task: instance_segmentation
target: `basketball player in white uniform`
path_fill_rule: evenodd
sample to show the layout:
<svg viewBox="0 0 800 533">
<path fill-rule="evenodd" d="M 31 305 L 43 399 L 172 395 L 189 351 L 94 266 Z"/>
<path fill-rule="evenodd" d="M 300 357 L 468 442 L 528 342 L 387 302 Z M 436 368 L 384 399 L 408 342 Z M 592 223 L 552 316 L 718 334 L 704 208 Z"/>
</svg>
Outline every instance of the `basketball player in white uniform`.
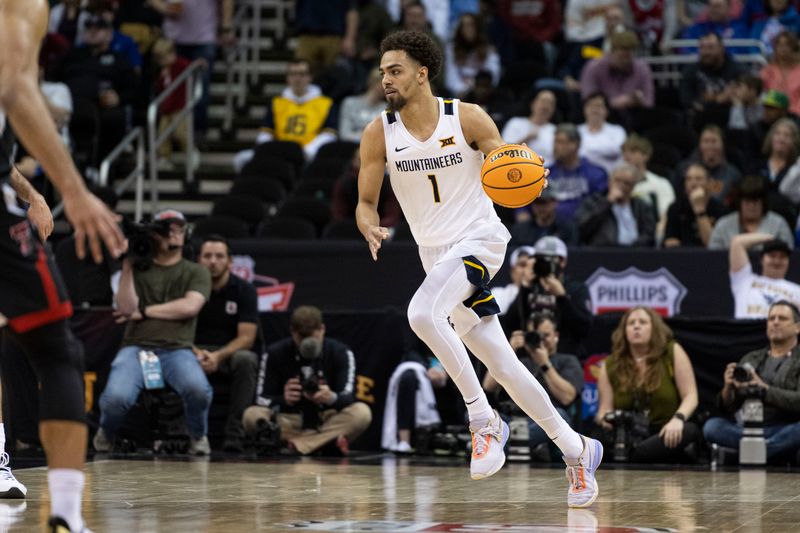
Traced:
<svg viewBox="0 0 800 533">
<path fill-rule="evenodd" d="M 36 372 L 39 383 L 40 437 L 47 456 L 51 514 L 47 529 L 52 533 L 87 532 L 81 514 L 81 499 L 84 482 L 83 466 L 87 443 L 87 431 L 85 420 L 81 353 L 66 325 L 66 319 L 72 314 L 72 308 L 51 255 L 36 236 L 24 210 L 17 204 L 10 171 L 5 171 L 0 177 L 0 314 L 7 325 L 4 334 L 13 337 L 19 343 Z M 27 149 L 40 163 L 63 198 L 66 215 L 75 232 L 77 256 L 85 257 L 87 238 L 94 261 L 103 261 L 101 240 L 115 258 L 124 251 L 126 244 L 115 217 L 102 202 L 89 192 L 59 137 L 38 86 L 38 59 L 40 43 L 46 32 L 48 17 L 47 0 L 0 0 L 0 111 Z M 4 139 L 0 144 L 0 154 L 6 161 L 10 156 L 9 142 Z"/>
<path fill-rule="evenodd" d="M 426 277 L 409 304 L 408 314 L 411 327 L 436 355 L 461 392 L 468 409 L 472 439 L 471 478 L 480 480 L 497 472 L 505 462 L 503 448 L 508 436 L 508 427 L 489 404 L 474 371 L 464 345 L 478 357 L 519 406 L 541 426 L 564 454 L 569 482 L 568 502 L 571 507 L 589 507 L 599 492 L 594 474 L 603 456 L 600 442 L 579 435 L 558 415 L 545 391 L 518 359 L 508 343 L 496 315 L 499 309 L 487 285 L 502 265 L 510 235 L 497 216 L 479 181 L 483 156 L 504 143 L 492 119 L 476 105 L 433 97 L 429 80 L 439 74 L 443 58 L 431 38 L 419 32 L 399 32 L 384 38 L 380 68 L 389 109 L 368 125 L 362 138 L 357 221 L 375 261 L 383 239 L 388 238 L 388 229 L 379 226 L 377 208 L 379 193 L 387 166 L 393 189 L 419 248 Z"/>
</svg>

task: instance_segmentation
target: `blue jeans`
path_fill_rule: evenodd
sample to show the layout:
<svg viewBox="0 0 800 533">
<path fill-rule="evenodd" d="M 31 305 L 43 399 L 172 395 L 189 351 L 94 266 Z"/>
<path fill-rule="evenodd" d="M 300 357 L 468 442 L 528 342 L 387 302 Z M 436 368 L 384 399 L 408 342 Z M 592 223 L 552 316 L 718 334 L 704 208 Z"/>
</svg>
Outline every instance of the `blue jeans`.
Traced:
<svg viewBox="0 0 800 533">
<path fill-rule="evenodd" d="M 202 134 L 206 134 L 208 127 L 208 109 L 210 97 L 210 82 L 214 61 L 216 57 L 216 44 L 211 43 L 207 44 L 187 45 L 189 44 L 176 45 L 176 50 L 177 54 L 192 61 L 203 58 L 208 66 L 202 76 L 203 94 L 195 109 L 194 116 L 194 130 Z"/>
<path fill-rule="evenodd" d="M 546 442 L 550 442 L 550 439 L 542 428 L 532 420 L 528 420 L 529 428 L 529 445 L 531 450 L 540 444 Z M 555 407 L 556 410 L 561 417 L 571 426 L 571 415 L 564 409 L 559 407 Z"/>
<path fill-rule="evenodd" d="M 190 437 L 195 439 L 205 436 L 207 432 L 208 413 L 212 398 L 213 392 L 204 372 L 192 351 L 188 349 L 153 349 L 160 359 L 164 379 L 183 399 L 187 427 Z M 137 355 L 142 348 L 137 346 L 127 346 L 120 350 L 113 361 L 108 381 L 99 402 L 101 412 L 100 425 L 109 437 L 121 426 L 127 413 L 135 403 L 144 386 L 143 372 Z"/>
<path fill-rule="evenodd" d="M 800 446 L 800 422 L 791 424 L 767 426 L 764 427 L 764 434 L 766 441 L 767 458 L 778 456 L 786 452 L 796 451 Z M 706 440 L 711 443 L 738 450 L 741 437 L 744 429 L 737 423 L 724 418 L 715 417 L 708 420 L 703 427 L 703 433 Z"/>
</svg>

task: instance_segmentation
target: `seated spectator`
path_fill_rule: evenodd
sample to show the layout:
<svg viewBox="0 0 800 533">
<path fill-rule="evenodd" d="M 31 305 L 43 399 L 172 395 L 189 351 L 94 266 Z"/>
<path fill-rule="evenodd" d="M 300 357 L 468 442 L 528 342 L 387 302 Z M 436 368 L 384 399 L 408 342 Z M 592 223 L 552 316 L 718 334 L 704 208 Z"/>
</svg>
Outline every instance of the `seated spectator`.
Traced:
<svg viewBox="0 0 800 533">
<path fill-rule="evenodd" d="M 767 17 L 755 21 L 752 28 L 750 38 L 759 40 L 766 48 L 766 55 L 772 55 L 773 51 L 772 45 L 774 37 L 782 31 L 791 31 L 795 33 L 800 32 L 800 16 L 794 6 L 787 0 L 766 0 L 764 4 Z"/>
<path fill-rule="evenodd" d="M 511 305 L 516 299 L 525 276 L 532 271 L 529 264 L 529 260 L 533 258 L 535 254 L 535 250 L 533 246 L 529 246 L 523 245 L 516 248 L 510 255 L 508 263 L 509 267 L 511 283 L 505 286 L 499 287 L 496 286 L 492 287 L 492 292 L 497 302 L 500 309 L 500 316 L 505 315 Z"/>
<path fill-rule="evenodd" d="M 495 86 L 499 83 L 501 66 L 499 55 L 490 43 L 487 34 L 479 22 L 477 15 L 470 13 L 465 13 L 460 16 L 458 23 L 455 28 L 452 40 L 447 47 L 444 72 L 446 85 L 452 95 L 461 98 L 473 88 L 477 73 L 481 71 L 489 71 L 492 75 L 492 81 Z"/>
<path fill-rule="evenodd" d="M 509 342 L 524 366 L 536 379 L 546 391 L 559 415 L 571 426 L 576 404 L 583 389 L 583 369 L 576 355 L 557 352 L 559 332 L 552 316 L 546 313 L 542 315 L 535 315 L 529 320 L 525 331 L 517 330 L 510 335 Z M 482 382 L 483 389 L 489 394 L 494 393 L 498 403 L 510 403 L 513 408 L 509 414 L 524 416 L 522 410 L 512 403 L 507 393 L 500 394 L 501 387 L 488 371 Z M 542 428 L 532 420 L 526 417 L 528 421 L 530 450 L 533 457 L 535 448 L 542 446 L 550 447 L 550 439 Z"/>
<path fill-rule="evenodd" d="M 272 344 L 266 350 L 266 366 L 260 370 L 264 376 L 263 386 L 257 390 L 256 404 L 246 410 L 243 419 L 245 431 L 254 435 L 259 425 L 274 419 L 280 427 L 282 439 L 291 450 L 303 455 L 308 455 L 333 442 L 343 455 L 349 454 L 349 443 L 367 429 L 372 419 L 371 410 L 365 403 L 354 401 L 355 358 L 351 350 L 341 342 L 325 337 L 325 327 L 320 310 L 311 306 L 300 306 L 291 315 L 291 337 Z"/>
<path fill-rule="evenodd" d="M 762 157 L 750 163 L 750 173 L 767 177 L 770 189 L 777 189 L 793 164 L 800 155 L 800 129 L 794 120 L 787 118 L 781 118 L 776 121 L 769 130 L 762 146 Z"/>
<path fill-rule="evenodd" d="M 130 255 L 124 260 L 116 301 L 118 322 L 127 322 L 122 347 L 113 361 L 107 384 L 100 398 L 100 427 L 93 440 L 96 452 L 111 451 L 113 438 L 143 389 L 158 386 L 144 380 L 140 352 L 151 352 L 158 358 L 163 376 L 163 383 L 172 387 L 183 399 L 186 424 L 190 439 L 189 453 L 197 455 L 210 455 L 210 447 L 207 437 L 208 411 L 212 398 L 213 391 L 191 347 L 194 345 L 197 317 L 210 294 L 211 282 L 209 271 L 182 257 L 186 228 L 186 220 L 182 213 L 169 208 L 156 213 L 153 219 L 161 228 L 150 235 L 156 252 L 151 265 L 138 261 L 135 267 Z"/>
<path fill-rule="evenodd" d="M 605 12 L 617 3 L 604 0 L 567 0 L 564 12 L 564 32 L 565 40 L 573 45 L 591 44 L 597 46 L 601 44 L 606 31 L 605 18 Z"/>
<path fill-rule="evenodd" d="M 577 228 L 571 220 L 557 218 L 558 202 L 554 191 L 549 187 L 543 190 L 539 198 L 524 209 L 529 209 L 532 215 L 524 218 L 518 217 L 518 221 L 511 227 L 512 244 L 533 244 L 543 237 L 548 236 L 556 236 L 570 246 L 578 244 L 578 233 Z"/>
<path fill-rule="evenodd" d="M 683 38 L 695 40 L 711 33 L 718 34 L 723 40 L 734 39 L 743 39 L 748 38 L 749 34 L 747 25 L 731 16 L 731 2 L 728 0 L 709 0 L 707 15 L 683 30 Z M 695 49 L 689 49 L 690 53 L 694 53 Z"/>
<path fill-rule="evenodd" d="M 761 78 L 751 74 L 741 74 L 733 84 L 731 98 L 731 106 L 727 126 L 729 130 L 747 130 L 754 127 L 761 121 L 763 113 L 763 108 L 760 100 L 763 84 Z"/>
<path fill-rule="evenodd" d="M 743 433 L 743 424 L 740 417 L 733 417 L 747 398 L 758 397 L 763 403 L 763 430 L 766 443 L 767 460 L 783 457 L 794 459 L 794 455 L 800 446 L 800 367 L 800 349 L 797 344 L 800 333 L 800 312 L 795 304 L 784 300 L 779 300 L 769 306 L 766 328 L 766 335 L 769 341 L 768 347 L 749 352 L 737 362 L 730 362 L 723 373 L 724 385 L 717 399 L 718 409 L 727 416 L 710 418 L 703 427 L 704 438 L 710 443 L 738 450 Z M 747 381 L 739 381 L 734 376 L 734 370 L 745 366 L 748 377 Z"/>
<path fill-rule="evenodd" d="M 585 352 L 582 344 L 591 327 L 592 321 L 590 294 L 585 283 L 565 274 L 568 252 L 565 243 L 556 237 L 548 236 L 540 239 L 535 245 L 535 257 L 528 261 L 528 267 L 523 274 L 518 296 L 507 312 L 503 320 L 503 327 L 507 332 L 526 329 L 528 318 L 533 314 L 549 313 L 558 325 L 561 332 L 559 339 L 559 351 L 580 356 Z"/>
<path fill-rule="evenodd" d="M 342 102 L 339 114 L 339 140 L 359 143 L 365 127 L 387 107 L 380 73 L 374 69 L 370 72 L 366 90 L 363 94 L 346 97 Z"/>
<path fill-rule="evenodd" d="M 731 202 L 730 194 L 741 178 L 740 170 L 727 160 L 726 155 L 724 134 L 717 125 L 707 125 L 701 133 L 698 144 L 698 148 L 685 160 L 680 163 L 673 174 L 671 180 L 676 190 L 680 190 L 680 178 L 685 175 L 685 170 L 689 164 L 697 162 L 701 164 L 709 171 L 711 192 L 714 197 L 729 206 Z"/>
<path fill-rule="evenodd" d="M 699 246 L 706 247 L 710 240 L 714 224 L 728 212 L 724 204 L 712 196 L 710 190 L 711 182 L 708 170 L 699 163 L 693 163 L 686 167 L 683 191 L 668 209 L 664 240 L 664 247 L 689 246 Z"/>
<path fill-rule="evenodd" d="M 501 61 L 506 65 L 518 61 L 540 60 L 551 66 L 555 58 L 553 42 L 560 38 L 563 14 L 562 2 L 558 0 L 544 0 L 531 5 L 527 0 L 503 0 L 501 1 L 481 1 L 481 15 L 485 20 L 488 10 L 497 10 L 497 14 L 489 17 L 488 31 L 496 48 L 501 54 Z"/>
<path fill-rule="evenodd" d="M 48 33 L 57 33 L 64 37 L 71 45 L 76 46 L 83 43 L 83 33 L 85 29 L 85 23 L 91 14 L 81 6 L 81 0 L 60 0 L 62 1 L 51 8 L 48 24 Z"/>
<path fill-rule="evenodd" d="M 631 16 L 632 25 L 642 44 L 642 50 L 646 53 L 655 55 L 664 48 L 665 43 L 676 35 L 679 29 L 677 17 L 674 12 L 674 6 L 664 0 L 659 0 L 648 2 L 642 2 L 638 0 L 628 0 L 623 2 Z"/>
<path fill-rule="evenodd" d="M 626 138 L 626 132 L 620 125 L 607 123 L 608 111 L 608 103 L 606 97 L 600 93 L 595 93 L 584 100 L 583 106 L 585 122 L 578 126 L 581 140 L 580 155 L 609 172 L 622 160 L 622 146 Z"/>
<path fill-rule="evenodd" d="M 160 37 L 163 20 L 163 15 L 167 13 L 167 6 L 163 1 L 155 0 L 127 0 L 118 4 L 116 17 L 119 24 L 120 32 L 131 37 L 138 46 L 140 54 L 146 54 L 150 49 L 153 43 Z"/>
<path fill-rule="evenodd" d="M 126 57 L 130 65 L 138 72 L 140 72 L 143 64 L 142 57 L 137 44 L 131 37 L 115 29 L 112 31 L 112 39 L 110 44 L 110 48 L 113 52 L 118 53 Z M 101 17 L 110 24 L 112 28 L 116 28 L 116 18 L 115 3 L 110 0 L 102 0 L 91 10 L 94 15 Z"/>
<path fill-rule="evenodd" d="M 585 102 L 592 95 L 599 93 L 603 94 L 612 110 L 626 114 L 638 108 L 651 108 L 654 104 L 654 88 L 651 69 L 645 61 L 633 57 L 640 44 L 636 34 L 630 31 L 615 32 L 611 38 L 611 49 L 609 53 L 600 58 L 592 60 L 584 66 L 581 76 L 581 95 Z"/>
<path fill-rule="evenodd" d="M 166 39 L 160 39 L 154 43 L 152 50 L 153 60 L 159 68 L 155 86 L 155 94 L 159 94 L 171 84 L 190 64 L 189 60 L 177 55 L 174 44 Z M 186 89 L 178 89 L 167 97 L 159 106 L 159 117 L 158 130 L 160 135 L 177 120 L 177 116 L 184 108 L 186 104 Z M 171 159 L 174 141 L 184 153 L 188 146 L 186 126 L 182 124 L 175 128 L 170 137 L 159 146 L 159 159 L 158 164 L 159 170 L 174 170 Z M 191 158 L 190 164 L 197 168 L 200 162 L 200 155 L 196 148 Z"/>
<path fill-rule="evenodd" d="M 572 220 L 583 199 L 593 194 L 606 190 L 608 183 L 607 174 L 603 167 L 596 165 L 578 154 L 582 140 L 577 128 L 573 124 L 563 123 L 557 126 L 554 138 L 554 159 L 549 167 L 550 173 L 548 178 L 549 188 L 553 191 L 558 202 L 557 207 L 557 217 L 561 220 Z"/>
<path fill-rule="evenodd" d="M 789 108 L 792 113 L 796 115 L 800 114 L 800 43 L 796 34 L 790 31 L 783 31 L 776 36 L 773 41 L 773 47 L 774 51 L 768 64 L 761 69 L 760 75 L 763 82 L 764 89 L 769 90 L 774 89 L 788 96 L 790 104 Z"/>
<path fill-rule="evenodd" d="M 486 111 L 499 127 L 504 124 L 511 114 L 515 112 L 518 106 L 515 102 L 515 98 L 513 92 L 507 88 L 494 86 L 492 80 L 492 75 L 487 71 L 481 71 L 476 74 L 474 86 L 469 92 L 465 94 L 462 100 L 469 103 L 473 103 L 480 106 Z"/>
<path fill-rule="evenodd" d="M 356 47 L 354 61 L 356 69 L 353 82 L 356 92 L 368 91 L 368 80 L 376 70 L 374 66 L 380 62 L 380 44 L 383 38 L 394 31 L 395 24 L 381 3 L 371 2 L 359 2 L 358 11 L 358 26 L 356 34 Z"/>
<path fill-rule="evenodd" d="M 224 451 L 243 452 L 242 442 L 244 437 L 242 418 L 245 409 L 250 406 L 255 394 L 258 359 L 254 350 L 257 337 L 259 320 L 256 289 L 249 283 L 230 272 L 231 258 L 229 245 L 225 238 L 218 235 L 208 235 L 199 249 L 198 263 L 211 273 L 211 294 L 198 316 L 193 350 L 204 372 L 208 375 L 222 375 L 230 381 L 230 394 L 223 446 Z"/>
<path fill-rule="evenodd" d="M 543 157 L 546 165 L 551 164 L 553 157 L 553 148 L 556 126 L 551 122 L 556 110 L 557 101 L 554 93 L 549 90 L 540 90 L 530 102 L 530 115 L 526 117 L 513 117 L 503 126 L 502 137 L 507 143 L 526 144 L 539 155 Z"/>
<path fill-rule="evenodd" d="M 779 187 L 780 194 L 797 206 L 800 206 L 800 157 L 797 158 L 786 173 Z"/>
<path fill-rule="evenodd" d="M 716 222 L 708 245 L 708 249 L 725 249 L 729 247 L 733 238 L 737 235 L 744 233 L 763 233 L 772 235 L 793 247 L 793 239 L 791 231 L 785 219 L 779 215 L 768 210 L 767 195 L 767 189 L 763 178 L 756 176 L 747 176 L 739 186 L 737 211 L 724 216 Z"/>
<path fill-rule="evenodd" d="M 669 180 L 654 173 L 646 168 L 651 156 L 653 148 L 649 140 L 636 134 L 629 135 L 622 147 L 623 158 L 625 162 L 636 168 L 642 178 L 635 186 L 633 192 L 633 197 L 638 198 L 650 204 L 657 216 L 657 233 L 660 242 L 666 222 L 666 217 L 669 206 L 675 201 L 675 195 L 673 187 Z"/>
<path fill-rule="evenodd" d="M 626 163 L 622 163 L 613 170 L 609 179 L 608 193 L 597 193 L 585 199 L 576 213 L 576 217 L 581 243 L 593 246 L 653 246 L 655 242 L 655 228 L 656 224 L 655 213 L 649 204 L 638 198 L 633 198 L 633 190 L 637 182 L 641 180 L 640 172 L 634 167 Z"/>
<path fill-rule="evenodd" d="M 443 34 L 434 30 L 435 26 L 432 22 L 432 18 L 438 16 L 442 10 L 433 9 L 429 10 L 424 3 L 418 0 L 402 1 L 402 6 L 398 6 L 396 14 L 403 13 L 397 18 L 395 11 L 387 6 L 387 10 L 395 19 L 399 18 L 399 30 L 412 31 L 417 31 L 426 34 L 434 40 L 444 57 L 445 53 L 445 48 L 442 42 L 447 39 L 446 30 Z M 434 94 L 442 94 L 445 92 L 444 81 L 444 76 L 438 76 L 431 81 Z"/>
<path fill-rule="evenodd" d="M 331 198 L 331 214 L 334 221 L 355 220 L 355 211 L 358 204 L 358 176 L 360 169 L 360 150 L 356 150 L 349 165 L 345 169 L 342 175 L 334 183 Z M 381 188 L 378 206 L 378 210 L 381 215 L 380 224 L 384 227 L 394 228 L 402 218 L 402 211 L 388 179 L 384 179 Z"/>
<path fill-rule="evenodd" d="M 687 459 L 686 448 L 697 441 L 700 432 L 697 425 L 689 421 L 698 405 L 698 392 L 691 362 L 685 350 L 674 340 L 672 332 L 659 315 L 649 308 L 637 307 L 627 310 L 612 335 L 612 352 L 601 367 L 598 383 L 599 405 L 595 421 L 605 432 L 603 440 L 607 450 L 613 446 L 613 425 L 607 420 L 619 410 L 635 413 L 643 422 L 628 430 L 636 433 L 629 454 L 631 461 L 641 463 L 678 462 Z"/>
<path fill-rule="evenodd" d="M 335 120 L 336 116 L 332 109 L 333 101 L 322 93 L 319 87 L 311 83 L 311 70 L 308 62 L 304 60 L 294 60 L 289 63 L 286 76 L 287 86 L 279 96 L 273 97 L 267 107 L 261 130 L 256 140 L 256 145 L 273 140 L 296 142 L 302 146 L 307 160 L 312 160 L 321 146 L 336 139 Z M 253 156 L 255 151 L 251 149 L 238 152 L 234 158 L 234 167 L 238 173 Z"/>
<path fill-rule="evenodd" d="M 789 244 L 767 233 L 747 233 L 733 236 L 729 251 L 729 265 L 731 285 L 735 308 L 734 319 L 762 319 L 767 317 L 770 303 L 780 300 L 788 300 L 796 305 L 800 303 L 800 285 L 785 279 L 789 266 L 791 250 Z M 762 245 L 760 257 L 761 267 L 761 276 L 753 272 L 747 250 L 758 245 Z"/>
<path fill-rule="evenodd" d="M 298 36 L 297 47 L 295 51 L 295 60 L 306 62 L 313 74 L 317 74 L 325 68 L 333 65 L 339 57 L 352 58 L 355 54 L 359 15 L 356 2 L 333 2 L 322 0 L 302 0 L 296 3 L 294 22 L 294 34 Z"/>
</svg>

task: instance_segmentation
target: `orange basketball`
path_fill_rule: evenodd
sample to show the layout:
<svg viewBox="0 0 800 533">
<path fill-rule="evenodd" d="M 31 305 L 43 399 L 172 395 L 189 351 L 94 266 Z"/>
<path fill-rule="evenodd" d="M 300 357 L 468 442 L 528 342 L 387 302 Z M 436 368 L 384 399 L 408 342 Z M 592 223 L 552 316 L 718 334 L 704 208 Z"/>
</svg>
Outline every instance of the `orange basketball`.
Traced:
<svg viewBox="0 0 800 533">
<path fill-rule="evenodd" d="M 545 184 L 543 158 L 526 146 L 518 144 L 507 144 L 497 148 L 488 154 L 482 165 L 481 174 L 482 183 L 484 190 L 494 203 L 505 207 L 514 208 L 525 206 L 538 198 Z"/>
</svg>

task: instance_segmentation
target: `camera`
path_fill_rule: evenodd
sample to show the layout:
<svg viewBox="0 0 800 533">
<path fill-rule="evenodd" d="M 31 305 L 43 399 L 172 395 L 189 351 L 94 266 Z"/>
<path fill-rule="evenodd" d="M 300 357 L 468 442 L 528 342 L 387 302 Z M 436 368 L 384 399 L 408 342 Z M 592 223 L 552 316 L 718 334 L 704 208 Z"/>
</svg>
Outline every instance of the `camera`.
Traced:
<svg viewBox="0 0 800 533">
<path fill-rule="evenodd" d="M 536 255 L 533 267 L 533 273 L 535 278 L 543 278 L 552 275 L 559 276 L 561 273 L 561 268 L 560 259 L 558 256 Z"/>
<path fill-rule="evenodd" d="M 312 373 L 301 378 L 301 385 L 303 392 L 313 394 L 319 391 L 319 379 L 316 373 Z"/>
<path fill-rule="evenodd" d="M 737 364 L 733 371 L 733 379 L 738 382 L 743 383 L 749 382 L 752 377 L 753 366 L 747 362 L 743 364 Z"/>
<path fill-rule="evenodd" d="M 604 420 L 613 425 L 615 430 L 614 451 L 614 460 L 618 462 L 624 462 L 628 461 L 630 455 L 630 451 L 640 442 L 649 436 L 649 420 L 645 414 L 637 411 L 627 411 L 618 409 L 605 413 Z"/>
<path fill-rule="evenodd" d="M 539 332 L 534 330 L 535 331 L 529 331 L 525 333 L 525 345 L 532 347 L 539 347 L 542 342 L 541 334 L 540 336 Z"/>
<path fill-rule="evenodd" d="M 130 259 L 133 267 L 139 270 L 146 270 L 152 266 L 156 251 L 156 247 L 151 234 L 156 233 L 165 237 L 169 237 L 169 227 L 167 224 L 150 222 L 140 223 L 135 222 L 127 218 L 123 218 L 122 223 L 122 229 L 125 236 L 128 240 L 128 250 L 127 255 Z"/>
</svg>

